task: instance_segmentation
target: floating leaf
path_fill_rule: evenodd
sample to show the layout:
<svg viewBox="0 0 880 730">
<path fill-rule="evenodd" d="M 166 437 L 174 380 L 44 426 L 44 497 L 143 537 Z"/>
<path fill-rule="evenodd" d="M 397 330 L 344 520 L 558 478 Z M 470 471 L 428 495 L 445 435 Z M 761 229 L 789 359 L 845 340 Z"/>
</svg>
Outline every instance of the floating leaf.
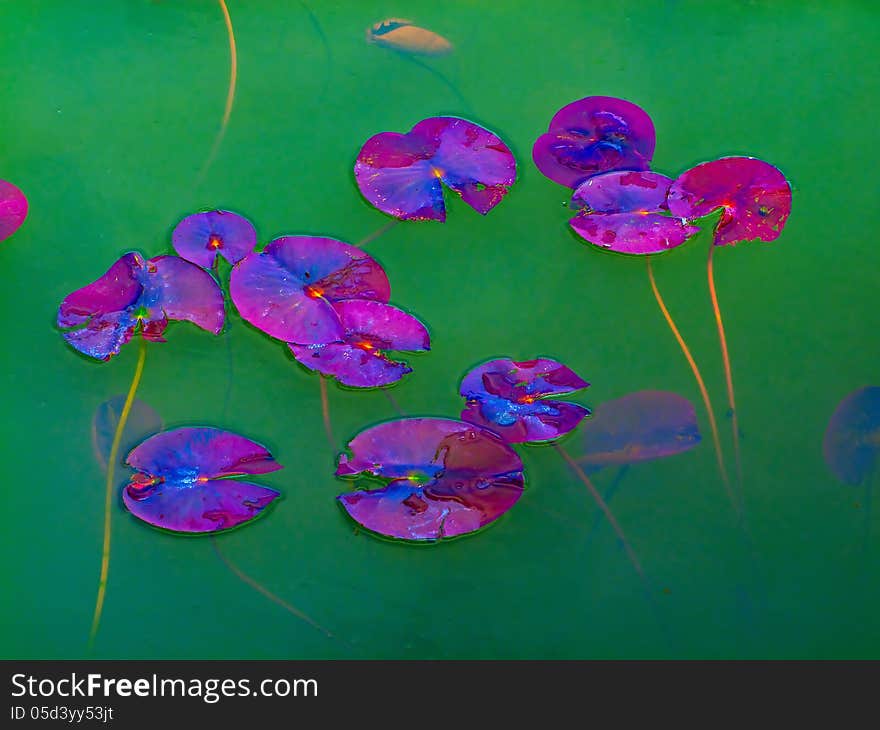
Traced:
<svg viewBox="0 0 880 730">
<path fill-rule="evenodd" d="M 83 354 L 105 361 L 119 352 L 137 331 L 147 340 L 161 342 L 169 320 L 187 320 L 216 335 L 222 330 L 224 319 L 223 295 L 213 277 L 201 268 L 176 256 L 159 256 L 145 261 L 141 254 L 132 252 L 124 255 L 98 280 L 68 295 L 59 307 L 57 324 L 67 330 L 61 334 L 68 343 Z"/>
<path fill-rule="evenodd" d="M 216 210 L 190 215 L 180 221 L 172 233 L 172 245 L 179 256 L 206 269 L 214 268 L 218 254 L 233 265 L 253 251 L 257 243 L 257 233 L 251 222 L 238 214 L 228 211 Z"/>
<path fill-rule="evenodd" d="M 28 200 L 22 191 L 10 182 L 0 180 L 0 241 L 5 240 L 14 234 L 23 223 L 27 216 L 28 210 Z"/>
<path fill-rule="evenodd" d="M 252 520 L 280 496 L 279 492 L 259 485 L 230 478 L 268 473 L 282 468 L 264 447 L 240 435 L 211 427 L 185 427 L 158 433 L 137 446 L 127 457 L 126 464 L 137 470 L 124 490 L 123 499 L 126 508 L 137 517 L 156 527 L 178 532 L 195 533 L 211 533 L 236 527 Z"/>
<path fill-rule="evenodd" d="M 341 342 L 344 336 L 344 328 L 332 303 L 345 299 L 369 299 L 387 303 L 390 296 L 390 285 L 382 267 L 364 251 L 336 239 L 305 236 L 287 236 L 273 240 L 262 252 L 249 254 L 233 268 L 230 280 L 230 294 L 242 318 L 276 339 L 305 345 Z"/>
<path fill-rule="evenodd" d="M 290 348 L 296 359 L 307 368 L 335 378 L 344 385 L 355 387 L 375 387 L 395 382 L 412 370 L 405 363 L 389 359 L 386 351 L 424 351 L 430 348 L 429 332 L 420 321 L 403 311 L 383 302 L 364 300 L 344 300 L 333 304 L 343 329 L 342 342 L 313 345 L 289 344 Z"/>
<path fill-rule="evenodd" d="M 578 404 L 547 399 L 547 396 L 569 394 L 590 385 L 567 367 L 554 360 L 543 358 L 528 361 L 516 362 L 506 358 L 488 361 L 470 371 L 461 382 L 460 393 L 468 403 L 461 415 L 463 420 L 488 428 L 500 434 L 508 443 L 539 442 L 554 440 L 573 430 L 591 411 Z"/>
<path fill-rule="evenodd" d="M 714 245 L 724 245 L 757 238 L 766 241 L 775 240 L 780 234 L 791 211 L 792 193 L 789 183 L 778 169 L 766 162 L 751 157 L 727 157 L 697 165 L 679 176 L 670 187 L 668 198 L 669 209 L 673 216 L 691 219 L 705 216 L 718 209 L 723 210 L 714 232 Z"/>
<path fill-rule="evenodd" d="M 532 152 L 534 163 L 546 177 L 566 187 L 575 188 L 590 176 L 613 170 L 646 170 L 649 166 L 655 148 L 655 133 L 653 124 L 648 114 L 637 105 L 619 98 L 600 96 L 590 96 L 571 103 L 560 109 L 551 120 L 548 131 L 536 140 Z"/>
<path fill-rule="evenodd" d="M 360 150 L 354 169 L 359 190 L 371 204 L 383 212 L 403 220 L 445 220 L 446 212 L 442 184 L 453 190 L 472 208 L 484 215 L 501 201 L 516 180 L 516 163 L 511 151 L 495 134 L 472 122 L 454 117 L 433 117 L 418 122 L 409 133 L 384 132 L 371 137 Z"/>
<path fill-rule="evenodd" d="M 496 434 L 460 421 L 436 418 L 409 418 L 384 423 L 361 432 L 348 444 L 351 454 L 340 456 L 337 476 L 354 477 L 363 474 L 388 482 L 384 487 L 340 495 L 338 499 L 349 515 L 368 530 L 389 537 L 413 541 L 433 541 L 474 532 L 495 521 L 516 503 L 523 491 L 523 467 L 519 456 Z"/>
<path fill-rule="evenodd" d="M 667 192 L 672 181 L 669 177 L 646 171 L 613 171 L 590 177 L 579 186 L 572 197 L 572 207 L 581 211 L 569 221 L 573 229 L 585 240 L 604 249 L 627 254 L 647 254 L 660 253 L 680 245 L 700 230 L 683 219 L 669 216 L 666 201 Z"/>
</svg>

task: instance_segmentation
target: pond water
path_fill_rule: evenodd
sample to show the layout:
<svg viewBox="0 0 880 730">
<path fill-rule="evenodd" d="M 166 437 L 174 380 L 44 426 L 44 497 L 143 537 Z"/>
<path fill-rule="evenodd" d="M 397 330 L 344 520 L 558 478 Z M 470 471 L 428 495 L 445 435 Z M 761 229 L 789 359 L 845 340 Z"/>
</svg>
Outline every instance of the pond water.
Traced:
<svg viewBox="0 0 880 730">
<path fill-rule="evenodd" d="M 53 325 L 58 305 L 67 294 L 100 276 L 123 252 L 171 253 L 170 233 L 181 217 L 207 207 L 236 210 L 254 221 L 262 244 L 284 233 L 324 234 L 357 244 L 389 220 L 360 197 L 351 168 L 362 142 L 381 130 L 405 131 L 425 116 L 462 115 L 500 134 L 516 155 L 519 177 L 508 197 L 485 217 L 451 199 L 447 223 L 400 223 L 364 246 L 389 272 L 393 301 L 429 325 L 433 350 L 407 358 L 415 370 L 391 391 L 406 415 L 458 416 L 458 380 L 489 357 L 556 357 L 593 384 L 574 398 L 589 407 L 642 389 L 671 390 L 693 401 L 703 436 L 700 446 L 676 457 L 632 465 L 610 504 L 648 576 L 647 590 L 612 531 L 583 486 L 552 448 L 521 447 L 528 485 L 522 499 L 501 521 L 475 536 L 427 547 L 390 543 L 360 532 L 333 500 L 347 485 L 333 477 L 336 455 L 357 431 L 397 415 L 382 392 L 329 389 L 335 449 L 324 438 L 318 382 L 281 347 L 234 315 L 222 339 L 183 323 L 171 324 L 163 345 L 149 345 L 139 396 L 170 426 L 205 424 L 237 431 L 268 446 L 285 468 L 261 479 L 284 497 L 266 518 L 217 539 L 224 556 L 256 582 L 332 631 L 331 639 L 246 584 L 217 556 L 210 539 L 180 537 L 153 530 L 115 505 L 111 566 L 102 622 L 91 656 L 114 658 L 293 658 L 880 657 L 880 524 L 866 535 L 864 490 L 839 483 L 822 462 L 822 435 L 837 402 L 858 387 L 880 381 L 876 180 L 869 161 L 880 88 L 874 68 L 880 43 L 880 7 L 871 2 L 427 2 L 228 2 L 237 48 L 237 83 L 228 128 L 206 171 L 226 103 L 230 66 L 226 25 L 218 2 L 0 1 L 0 176 L 26 191 L 31 209 L 23 228 L 2 244 L 4 506 L 0 531 L 5 597 L 0 604 L 0 655 L 9 659 L 86 657 L 102 544 L 104 474 L 92 451 L 91 420 L 100 403 L 127 390 L 138 355 L 133 345 L 107 363 L 88 362 L 66 345 Z M 673 177 L 696 163 L 735 153 L 766 159 L 785 173 L 794 191 L 792 216 L 779 239 L 716 250 L 715 269 L 735 380 L 749 543 L 727 504 L 695 380 L 653 300 L 643 262 L 589 248 L 568 229 L 567 191 L 538 173 L 530 149 L 559 107 L 590 94 L 635 101 L 652 116 L 658 136 L 653 168 Z M 707 381 L 728 463 L 734 462 L 724 376 L 705 274 L 709 227 L 688 244 L 653 261 L 657 282 Z M 418 60 L 366 42 L 365 28 L 392 15 L 407 18 L 451 40 L 452 54 Z M 616 477 L 611 467 L 591 475 L 603 492 Z"/>
</svg>

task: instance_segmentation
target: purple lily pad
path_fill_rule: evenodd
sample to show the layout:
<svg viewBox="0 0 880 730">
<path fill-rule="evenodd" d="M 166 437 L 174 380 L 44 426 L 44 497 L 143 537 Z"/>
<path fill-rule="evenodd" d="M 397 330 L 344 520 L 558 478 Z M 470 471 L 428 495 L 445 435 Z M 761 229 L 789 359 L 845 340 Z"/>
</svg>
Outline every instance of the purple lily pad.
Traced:
<svg viewBox="0 0 880 730">
<path fill-rule="evenodd" d="M 361 432 L 349 444 L 351 455 L 341 455 L 336 476 L 353 477 L 364 474 L 389 482 L 382 488 L 351 492 L 337 497 L 343 507 L 354 520 L 372 532 L 388 537 L 412 541 L 432 541 L 459 536 L 476 531 L 495 521 L 516 503 L 523 491 L 523 465 L 517 453 L 496 434 L 460 421 L 436 418 L 407 418 L 380 424 Z"/>
<path fill-rule="evenodd" d="M 216 335 L 222 330 L 225 315 L 222 291 L 211 275 L 196 265 L 174 256 L 160 256 L 146 260 L 138 252 L 131 252 L 118 259 L 102 277 L 67 296 L 59 307 L 57 322 L 66 341 L 83 354 L 105 361 L 119 352 L 137 331 L 147 340 L 164 342 L 163 334 L 169 320 L 186 320 Z"/>
<path fill-rule="evenodd" d="M 14 234 L 23 223 L 27 216 L 28 210 L 28 202 L 26 196 L 18 187 L 7 181 L 0 180 L 0 241 L 4 240 Z"/>
<path fill-rule="evenodd" d="M 302 236 L 286 236 L 273 240 L 262 252 L 249 254 L 233 268 L 230 280 L 230 294 L 241 316 L 247 321 L 276 339 L 307 345 L 342 341 L 345 330 L 332 303 L 345 299 L 365 299 L 387 302 L 390 296 L 390 284 L 380 264 L 362 250 L 333 238 Z"/>
<path fill-rule="evenodd" d="M 102 402 L 95 411 L 92 424 L 92 441 L 94 454 L 102 469 L 106 470 L 114 436 L 126 399 L 123 393 Z M 135 445 L 147 437 L 160 431 L 163 424 L 161 417 L 148 403 L 136 398 L 132 403 L 120 441 L 119 452 L 121 464 L 123 454 L 127 454 Z"/>
<path fill-rule="evenodd" d="M 653 123 L 645 111 L 631 102 L 613 97 L 591 96 L 568 104 L 558 111 L 551 120 L 548 131 L 537 139 L 532 150 L 533 161 L 541 172 L 551 180 L 567 187 L 574 188 L 593 175 L 613 170 L 648 170 L 655 146 L 655 133 Z"/>
<path fill-rule="evenodd" d="M 791 211 L 792 193 L 789 183 L 778 169 L 766 162 L 750 157 L 727 157 L 697 165 L 678 177 L 669 189 L 668 206 L 673 216 L 691 219 L 703 217 L 720 208 L 723 212 L 714 230 L 714 244 L 719 246 L 754 239 L 773 241 L 779 236 Z"/>
<path fill-rule="evenodd" d="M 264 447 L 237 434 L 210 427 L 185 427 L 159 433 L 143 442 L 130 452 L 125 463 L 137 470 L 122 493 L 125 507 L 135 516 L 156 527 L 177 532 L 194 533 L 211 533 L 236 527 L 252 520 L 281 495 L 276 490 L 231 478 L 246 475 L 268 473 L 282 468 Z"/>
<path fill-rule="evenodd" d="M 645 390 L 631 393 L 597 406 L 592 417 L 584 425 L 579 435 L 583 445 L 578 462 L 596 468 L 654 460 L 684 452 L 698 445 L 701 439 L 694 406 L 688 399 L 671 392 Z"/>
<path fill-rule="evenodd" d="M 238 214 L 228 211 L 216 210 L 190 215 L 181 220 L 172 232 L 172 245 L 179 256 L 206 269 L 214 268 L 218 254 L 233 265 L 253 251 L 257 243 L 257 233 L 251 222 Z"/>
<path fill-rule="evenodd" d="M 499 434 L 509 443 L 542 442 L 554 440 L 570 432 L 591 412 L 579 404 L 547 399 L 547 396 L 567 394 L 590 386 L 569 368 L 554 360 L 542 358 L 528 361 L 516 362 L 509 359 L 496 359 L 484 363 L 469 372 L 461 382 L 460 393 L 468 403 L 460 415 L 463 420 L 492 430 Z"/>
<path fill-rule="evenodd" d="M 576 190 L 572 198 L 572 207 L 580 210 L 569 224 L 585 240 L 604 249 L 627 254 L 651 254 L 660 253 L 680 245 L 700 230 L 684 219 L 669 216 L 666 202 L 667 192 L 673 181 L 667 177 L 650 171 L 613 171 L 588 178 Z"/>
<path fill-rule="evenodd" d="M 876 470 L 878 453 L 880 453 L 880 386 L 866 386 L 855 391 L 847 396 L 839 403 L 832 416 L 825 433 L 823 443 L 823 454 L 828 468 L 838 479 L 847 484 L 856 485 L 864 483 Z"/>
<path fill-rule="evenodd" d="M 430 220 L 445 221 L 446 213 L 441 182 L 453 190 L 472 208 L 484 215 L 501 201 L 516 180 L 516 162 L 510 150 L 499 137 L 482 127 L 466 120 L 453 117 L 432 117 L 417 123 L 409 133 L 384 132 L 373 136 L 361 148 L 354 169 L 356 180 L 362 194 L 376 208 L 401 220 Z"/>
<path fill-rule="evenodd" d="M 333 304 L 343 328 L 343 342 L 313 345 L 288 344 L 294 356 L 306 368 L 335 378 L 344 385 L 361 388 L 382 386 L 395 382 L 413 370 L 404 363 L 387 357 L 386 351 L 424 351 L 430 349 L 430 339 L 428 331 L 418 319 L 399 309 L 383 302 L 367 300 L 344 300 Z"/>
</svg>

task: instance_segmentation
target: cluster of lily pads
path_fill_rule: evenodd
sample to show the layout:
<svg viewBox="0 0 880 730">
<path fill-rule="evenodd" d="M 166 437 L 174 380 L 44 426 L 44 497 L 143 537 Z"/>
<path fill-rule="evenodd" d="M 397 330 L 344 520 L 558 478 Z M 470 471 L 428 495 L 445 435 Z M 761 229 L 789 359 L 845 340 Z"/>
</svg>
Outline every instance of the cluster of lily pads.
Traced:
<svg viewBox="0 0 880 730">
<path fill-rule="evenodd" d="M 727 157 L 701 164 L 687 170 L 674 180 L 649 169 L 656 145 L 654 125 L 647 113 L 631 101 L 594 95 L 564 106 L 552 117 L 548 131 L 536 140 L 532 153 L 535 164 L 546 177 L 573 190 L 570 206 L 578 212 L 569 222 L 574 231 L 589 243 L 621 254 L 659 254 L 684 243 L 700 230 L 695 221 L 717 210 L 723 211 L 714 231 L 714 245 L 724 245 L 757 238 L 768 242 L 777 239 L 791 211 L 791 188 L 781 171 L 764 161 L 749 157 Z"/>
<path fill-rule="evenodd" d="M 160 343 L 170 320 L 187 320 L 215 335 L 223 332 L 226 306 L 217 257 L 230 263 L 229 298 L 244 320 L 286 346 L 300 364 L 347 387 L 382 388 L 410 372 L 409 365 L 389 357 L 388 352 L 429 350 L 428 328 L 414 316 L 390 304 L 390 284 L 381 264 L 359 247 L 328 237 L 283 236 L 260 248 L 250 221 L 231 211 L 208 211 L 185 217 L 174 230 L 171 242 L 177 254 L 146 259 L 138 252 L 125 253 L 102 277 L 64 298 L 57 315 L 64 339 L 82 354 L 106 362 L 134 337 Z M 465 403 L 459 417 L 404 417 L 367 428 L 352 439 L 338 459 L 336 477 L 355 481 L 355 488 L 336 499 L 352 520 L 376 536 L 414 542 L 434 542 L 475 532 L 496 521 L 519 501 L 525 487 L 524 466 L 516 444 L 553 444 L 583 480 L 623 541 L 622 532 L 586 472 L 668 456 L 694 448 L 701 439 L 692 402 L 674 393 L 639 391 L 600 405 L 582 430 L 574 459 L 558 445 L 591 414 L 584 405 L 556 399 L 588 387 L 588 383 L 564 364 L 549 358 L 518 361 L 504 357 L 485 361 L 464 376 L 458 390 Z M 648 255 L 676 248 L 698 232 L 697 219 L 720 209 L 713 244 L 722 245 L 753 238 L 774 240 L 790 213 L 791 187 L 777 168 L 754 158 L 730 157 L 697 165 L 674 180 L 649 169 L 656 142 L 651 118 L 634 103 L 609 97 L 588 97 L 563 107 L 533 146 L 533 161 L 546 177 L 573 190 L 571 228 L 591 244 L 620 253 Z M 158 432 L 131 450 L 125 461 L 135 471 L 122 493 L 128 511 L 151 525 L 174 532 L 211 534 L 250 522 L 278 498 L 279 492 L 238 478 L 281 469 L 265 447 L 242 436 L 207 426 Z M 408 133 L 382 132 L 363 143 L 354 166 L 354 179 L 364 198 L 385 214 L 402 221 L 446 221 L 444 186 L 483 216 L 500 203 L 516 180 L 516 162 L 509 148 L 494 132 L 455 116 L 420 120 Z M 863 415 L 865 397 L 872 415 L 862 418 L 858 438 L 838 427 L 826 435 L 826 456 L 844 481 L 863 480 L 878 445 L 876 388 L 833 422 L 850 423 L 853 409 Z M 139 376 L 139 370 L 116 428 L 117 443 Z"/>
</svg>

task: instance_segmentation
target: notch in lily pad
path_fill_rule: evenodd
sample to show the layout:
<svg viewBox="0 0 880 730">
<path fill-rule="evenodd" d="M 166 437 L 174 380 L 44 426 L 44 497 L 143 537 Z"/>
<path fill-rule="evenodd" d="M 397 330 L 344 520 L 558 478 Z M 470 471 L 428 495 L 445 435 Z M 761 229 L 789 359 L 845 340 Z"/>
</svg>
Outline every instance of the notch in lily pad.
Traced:
<svg viewBox="0 0 880 730">
<path fill-rule="evenodd" d="M 361 192 L 369 203 L 383 212 L 401 220 L 433 220 L 444 222 L 446 217 L 443 185 L 458 194 L 467 205 L 484 215 L 500 203 L 516 180 L 516 162 L 508 146 L 494 133 L 470 121 L 455 117 L 431 117 L 418 122 L 408 133 L 382 132 L 368 139 L 359 152 L 354 169 L 356 181 Z"/>
</svg>

